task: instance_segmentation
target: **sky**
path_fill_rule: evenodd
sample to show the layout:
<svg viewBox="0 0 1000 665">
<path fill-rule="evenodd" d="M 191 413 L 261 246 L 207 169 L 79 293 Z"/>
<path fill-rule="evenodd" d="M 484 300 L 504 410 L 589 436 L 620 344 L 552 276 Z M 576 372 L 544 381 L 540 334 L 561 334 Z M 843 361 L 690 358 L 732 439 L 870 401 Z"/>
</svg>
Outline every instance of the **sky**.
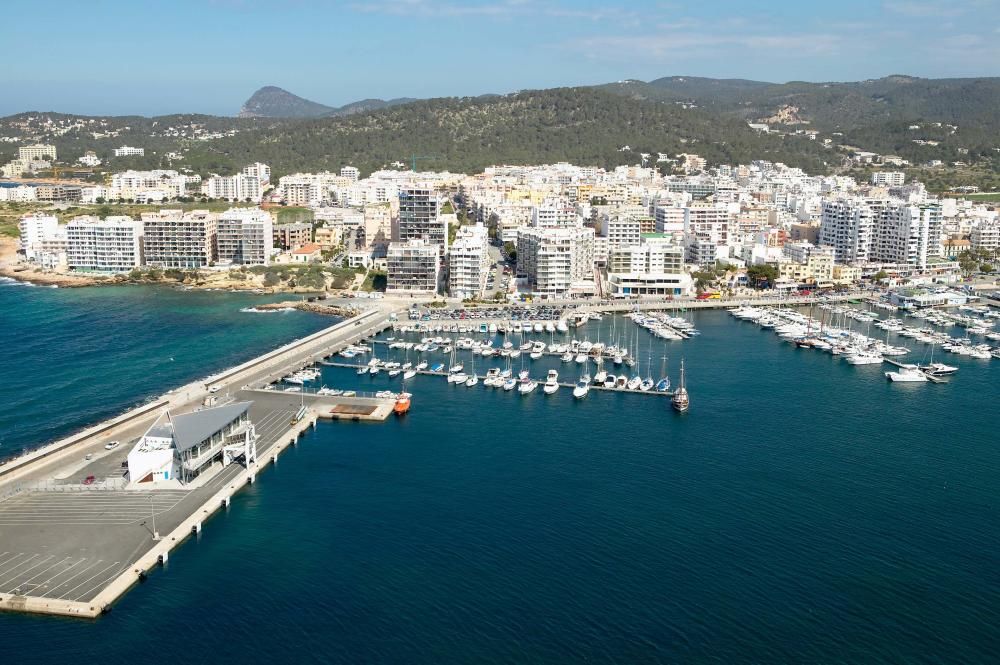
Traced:
<svg viewBox="0 0 1000 665">
<path fill-rule="evenodd" d="M 30 110 L 100 115 L 153 115 L 188 112 L 234 115 L 257 87 L 275 85 L 312 100 L 334 106 L 365 98 L 458 96 L 679 75 L 764 80 L 853 81 L 899 73 L 932 78 L 1000 75 L 1000 0 L 841 0 L 837 2 L 716 0 L 686 1 L 630 0 L 89 0 L 49 0 L 43 3 L 11 2 L 0 12 L 0 116 Z"/>
</svg>

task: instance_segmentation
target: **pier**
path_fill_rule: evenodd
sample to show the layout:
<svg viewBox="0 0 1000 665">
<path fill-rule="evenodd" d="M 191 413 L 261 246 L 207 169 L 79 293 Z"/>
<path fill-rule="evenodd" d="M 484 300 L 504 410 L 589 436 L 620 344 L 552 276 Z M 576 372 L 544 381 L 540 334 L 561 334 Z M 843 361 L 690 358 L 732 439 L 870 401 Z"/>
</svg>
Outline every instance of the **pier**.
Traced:
<svg viewBox="0 0 1000 665">
<path fill-rule="evenodd" d="M 167 561 L 172 550 L 190 536 L 200 533 L 205 519 L 229 506 L 232 496 L 243 487 L 256 481 L 258 474 L 322 418 L 380 422 L 392 413 L 394 399 L 364 395 L 338 396 L 263 390 L 266 386 L 287 373 L 323 359 L 345 347 L 390 327 L 393 311 L 385 306 L 370 310 L 215 375 L 172 390 L 146 404 L 84 430 L 0 464 L 0 610 L 92 618 L 110 610 L 112 604 L 134 584 L 143 580 L 151 569 Z M 122 464 L 137 439 L 168 409 L 172 415 L 190 413 L 205 406 L 251 401 L 249 416 L 256 430 L 256 459 L 225 465 L 218 461 L 204 474 L 188 484 L 173 482 L 160 486 L 124 482 Z M 121 440 L 121 445 L 109 451 L 103 447 L 109 440 Z"/>
</svg>

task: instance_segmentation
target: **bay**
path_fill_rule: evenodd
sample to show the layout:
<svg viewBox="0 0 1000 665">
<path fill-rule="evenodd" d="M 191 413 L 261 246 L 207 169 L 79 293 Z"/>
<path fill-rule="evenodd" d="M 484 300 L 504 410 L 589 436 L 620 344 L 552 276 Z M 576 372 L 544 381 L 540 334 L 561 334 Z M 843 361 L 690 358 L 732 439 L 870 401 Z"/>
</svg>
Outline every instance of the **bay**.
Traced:
<svg viewBox="0 0 1000 665">
<path fill-rule="evenodd" d="M 724 662 L 982 662 L 994 660 L 1000 615 L 1000 532 L 998 528 L 997 362 L 947 358 L 961 370 L 948 385 L 887 383 L 879 367 L 855 367 L 820 352 L 801 350 L 720 311 L 694 313 L 701 337 L 665 344 L 640 331 L 640 358 L 651 356 L 654 376 L 666 354 L 672 377 L 684 356 L 693 409 L 677 416 L 664 398 L 592 391 L 585 400 L 573 400 L 568 387 L 551 396 L 448 385 L 440 378 L 416 377 L 411 413 L 382 424 L 322 423 L 172 556 L 170 562 L 95 623 L 0 614 L 0 639 L 10 653 L 41 663 L 60 662 L 96 650 L 105 662 L 180 660 L 184 662 Z M 67 292 L 0 286 L 1 320 L 20 332 L 4 336 L 3 403 L 0 439 L 26 446 L 85 423 L 105 402 L 111 411 L 323 325 L 303 313 L 256 315 L 239 312 L 249 296 L 129 291 L 110 297 L 96 289 Z M 326 385 L 371 390 L 399 387 L 384 375 L 359 377 L 350 369 L 324 368 Z M 550 358 L 529 365 L 536 378 L 553 366 L 572 382 L 578 369 Z M 37 417 L 54 394 L 65 411 L 58 426 Z M 579 334 L 607 336 L 610 317 Z M 4 292 L 19 288 L 25 301 L 13 309 Z M 10 412 L 31 426 L 10 434 Z"/>
</svg>

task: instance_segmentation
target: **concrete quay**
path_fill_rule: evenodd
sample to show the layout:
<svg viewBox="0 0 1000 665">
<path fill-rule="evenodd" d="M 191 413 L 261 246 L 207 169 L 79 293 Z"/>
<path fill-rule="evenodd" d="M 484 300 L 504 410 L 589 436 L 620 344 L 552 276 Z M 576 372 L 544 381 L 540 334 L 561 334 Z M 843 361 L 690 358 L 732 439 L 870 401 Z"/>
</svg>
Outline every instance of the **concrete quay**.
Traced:
<svg viewBox="0 0 1000 665">
<path fill-rule="evenodd" d="M 259 389 L 275 379 L 388 327 L 391 311 L 387 308 L 371 310 L 220 373 L 173 390 L 147 404 L 0 465 L 0 610 L 92 618 L 110 610 L 111 604 L 158 564 L 166 561 L 171 550 L 201 528 L 203 521 L 216 511 L 229 505 L 231 497 L 242 487 L 255 481 L 258 473 L 322 417 L 336 418 L 333 412 L 341 408 L 353 420 L 383 421 L 392 411 L 393 400 L 364 397 L 322 396 Z M 166 408 L 177 414 L 198 408 L 210 394 L 221 402 L 253 400 L 250 415 L 258 433 L 256 462 L 217 467 L 189 486 L 143 489 L 111 483 L 81 484 L 86 476 L 121 480 L 122 462 L 137 439 Z M 102 447 L 110 439 L 122 440 L 122 445 L 109 452 Z M 304 405 L 305 415 L 297 417 Z"/>
</svg>

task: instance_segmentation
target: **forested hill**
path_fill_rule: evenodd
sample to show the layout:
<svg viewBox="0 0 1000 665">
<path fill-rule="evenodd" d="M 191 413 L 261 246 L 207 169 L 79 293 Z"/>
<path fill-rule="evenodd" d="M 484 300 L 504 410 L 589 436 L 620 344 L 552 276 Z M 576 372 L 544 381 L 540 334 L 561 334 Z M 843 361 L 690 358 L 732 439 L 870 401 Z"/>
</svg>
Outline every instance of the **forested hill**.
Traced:
<svg viewBox="0 0 1000 665">
<path fill-rule="evenodd" d="M 959 79 L 933 80 L 893 77 L 866 82 L 837 84 L 787 83 L 671 77 L 650 82 L 628 81 L 596 87 L 557 88 L 504 95 L 421 100 L 363 101 L 318 118 L 232 118 L 197 115 L 143 117 L 89 117 L 32 111 L 0 119 L 0 163 L 15 157 L 17 145 L 41 141 L 55 143 L 62 162 L 71 163 L 89 149 L 105 161 L 102 170 L 116 171 L 128 168 L 186 168 L 203 175 L 231 173 L 258 159 L 272 165 L 275 175 L 355 165 L 367 172 L 399 162 L 408 166 L 416 154 L 419 168 L 471 172 L 496 163 L 537 163 L 561 160 L 605 166 L 640 163 L 645 152 L 654 164 L 658 153 L 703 155 L 712 165 L 767 159 L 822 173 L 843 166 L 848 147 L 902 156 L 916 166 L 934 160 L 970 163 L 983 172 L 1000 172 L 1000 79 Z M 112 149 L 124 144 L 146 148 L 145 157 L 115 158 Z M 777 134 L 757 133 L 747 122 L 766 122 Z M 806 134 L 818 130 L 814 141 Z"/>
<path fill-rule="evenodd" d="M 396 161 L 409 163 L 412 154 L 421 157 L 418 167 L 472 172 L 497 163 L 539 163 L 565 160 L 577 163 L 610 166 L 639 163 L 642 154 L 692 152 L 703 156 L 713 163 L 735 163 L 758 159 L 771 159 L 821 172 L 829 152 L 805 138 L 758 135 L 742 121 L 671 103 L 636 100 L 592 88 L 560 88 L 481 98 L 446 98 L 426 100 L 346 117 L 305 120 L 262 130 L 251 130 L 214 142 L 213 148 L 237 164 L 259 159 L 269 163 L 276 172 L 337 167 L 350 163 L 368 172 Z"/>
</svg>

